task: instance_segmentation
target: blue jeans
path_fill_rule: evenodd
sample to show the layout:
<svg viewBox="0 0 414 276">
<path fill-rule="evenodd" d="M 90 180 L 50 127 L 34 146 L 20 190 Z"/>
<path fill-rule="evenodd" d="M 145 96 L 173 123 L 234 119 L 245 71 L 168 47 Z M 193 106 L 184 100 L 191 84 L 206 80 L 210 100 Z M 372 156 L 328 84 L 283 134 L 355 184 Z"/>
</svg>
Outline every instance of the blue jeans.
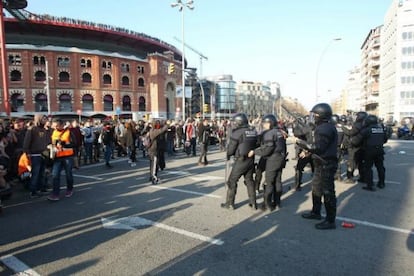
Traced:
<svg viewBox="0 0 414 276">
<path fill-rule="evenodd" d="M 85 141 L 84 146 L 85 153 L 84 158 L 84 163 L 86 163 L 89 159 L 89 162 L 93 163 L 92 162 L 92 161 L 93 143 L 86 143 Z"/>
<path fill-rule="evenodd" d="M 63 168 L 65 170 L 66 178 L 66 182 L 67 190 L 70 190 L 69 191 L 73 189 L 73 181 L 74 183 L 72 171 L 73 163 L 73 157 L 65 157 L 63 158 L 58 158 L 54 160 L 53 165 L 52 171 L 53 193 L 54 195 L 59 196 L 60 192 L 60 175 Z"/>
<path fill-rule="evenodd" d="M 109 164 L 109 160 L 110 161 L 113 149 L 112 147 L 112 143 L 105 145 L 105 149 L 104 154 L 105 161 L 108 165 Z"/>
<path fill-rule="evenodd" d="M 43 157 L 39 155 L 32 155 L 30 156 L 30 160 L 32 168 L 31 174 L 32 174 L 30 181 L 30 191 L 34 193 L 35 192 L 37 191 L 45 188 L 45 161 Z"/>
</svg>

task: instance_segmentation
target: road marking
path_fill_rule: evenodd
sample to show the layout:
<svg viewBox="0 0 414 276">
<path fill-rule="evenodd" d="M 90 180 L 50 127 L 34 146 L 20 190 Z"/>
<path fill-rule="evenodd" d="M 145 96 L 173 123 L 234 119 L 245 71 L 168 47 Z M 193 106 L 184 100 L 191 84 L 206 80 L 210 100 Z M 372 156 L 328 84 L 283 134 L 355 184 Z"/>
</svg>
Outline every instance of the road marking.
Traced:
<svg viewBox="0 0 414 276">
<path fill-rule="evenodd" d="M 414 230 L 411 230 L 394 227 L 380 224 L 372 223 L 367 221 L 363 221 L 349 218 L 337 216 L 336 218 L 339 220 L 344 221 L 351 222 L 357 224 L 363 225 L 375 228 L 386 230 L 403 233 L 403 234 L 414 235 Z"/>
<path fill-rule="evenodd" d="M 168 187 L 155 185 L 148 184 L 148 188 L 149 187 L 156 189 L 161 189 L 168 190 L 185 193 L 197 195 L 208 197 L 216 198 L 220 198 L 222 197 L 217 195 L 204 193 L 191 191 L 182 189 Z"/>
<path fill-rule="evenodd" d="M 134 227 L 144 226 L 153 226 L 169 231 L 206 242 L 217 245 L 222 245 L 225 243 L 221 240 L 212 238 L 195 233 L 174 227 L 166 225 L 167 224 L 160 223 L 136 216 L 137 217 L 126 217 L 118 219 L 112 220 L 104 218 L 101 218 L 101 221 L 104 228 L 109 229 L 135 230 L 137 229 Z"/>
<path fill-rule="evenodd" d="M 103 178 L 101 178 L 94 176 L 90 176 L 75 174 L 73 174 L 73 176 L 78 177 L 90 179 L 97 180 L 103 180 Z"/>
<path fill-rule="evenodd" d="M 0 261 L 2 262 L 9 268 L 19 275 L 23 275 L 40 276 L 37 272 L 32 269 L 18 259 L 12 255 L 7 255 L 0 257 Z"/>
</svg>

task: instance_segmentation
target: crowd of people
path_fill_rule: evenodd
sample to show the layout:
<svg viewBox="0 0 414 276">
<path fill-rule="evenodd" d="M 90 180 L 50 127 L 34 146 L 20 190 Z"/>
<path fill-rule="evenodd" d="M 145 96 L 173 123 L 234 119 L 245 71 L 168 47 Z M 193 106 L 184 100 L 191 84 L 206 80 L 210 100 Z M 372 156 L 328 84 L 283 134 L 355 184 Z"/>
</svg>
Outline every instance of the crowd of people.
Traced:
<svg viewBox="0 0 414 276">
<path fill-rule="evenodd" d="M 86 165 L 104 161 L 104 168 L 112 169 L 111 160 L 117 157 L 127 157 L 130 167 L 136 167 L 139 155 L 149 160 L 149 181 L 154 185 L 159 183 L 158 171 L 166 168 L 165 155 L 174 156 L 179 151 L 188 156 L 199 156 L 196 166 L 208 166 L 208 149 L 210 144 L 218 144 L 219 150 L 226 152 L 227 160 L 235 159 L 231 170 L 226 170 L 225 182 L 228 187 L 226 200 L 221 206 L 227 209 L 235 209 L 234 203 L 239 179 L 243 176 L 249 199 L 249 206 L 253 209 L 259 209 L 256 199 L 263 185 L 263 204 L 259 207 L 264 210 L 272 211 L 281 207 L 282 183 L 282 172 L 286 165 L 288 154 L 286 144 L 288 133 L 286 125 L 278 120 L 275 115 L 270 114 L 250 120 L 244 113 L 238 113 L 230 120 L 188 119 L 184 122 L 180 121 L 164 120 L 139 121 L 127 120 L 88 121 L 82 122 L 57 119 L 51 120 L 47 116 L 36 115 L 33 120 L 18 119 L 13 121 L 0 123 L 0 191 L 3 197 L 11 192 L 17 183 L 22 183 L 29 192 L 32 199 L 46 195 L 48 200 L 57 201 L 61 199 L 60 186 L 60 171 L 65 170 L 66 184 L 65 197 L 72 197 L 74 189 L 74 181 L 72 171 Z M 318 229 L 335 229 L 336 203 L 334 180 L 343 180 L 347 183 L 356 183 L 354 172 L 358 169 L 360 182 L 367 184 L 362 188 L 374 192 L 372 165 L 376 166 L 379 179 L 377 187 L 383 189 L 385 185 L 384 151 L 383 146 L 389 135 L 387 128 L 376 117 L 365 112 L 358 112 L 355 117 L 333 115 L 329 104 L 319 104 L 312 109 L 311 116 L 296 118 L 292 126 L 296 141 L 294 189 L 300 191 L 305 167 L 310 164 L 312 175 L 312 211 L 302 215 L 308 219 L 321 219 L 321 201 L 323 197 L 328 217 L 317 225 Z M 346 160 L 346 178 L 342 178 L 341 163 Z"/>
<path fill-rule="evenodd" d="M 127 157 L 130 167 L 136 167 L 139 154 L 144 159 L 150 158 L 150 181 L 155 184 L 159 182 L 157 171 L 165 168 L 165 155 L 174 156 L 180 149 L 188 156 L 196 156 L 198 142 L 200 146 L 200 156 L 198 165 L 203 166 L 208 165 L 207 154 L 208 145 L 217 143 L 221 151 L 225 151 L 228 120 L 206 120 L 188 118 L 185 123 L 181 121 L 159 120 L 144 121 L 122 120 L 86 121 L 80 122 L 76 120 L 67 121 L 57 118 L 53 119 L 42 115 L 35 115 L 33 119 L 17 119 L 0 122 L 0 195 L 3 199 L 9 197 L 14 187 L 20 183 L 30 192 L 30 198 L 35 198 L 47 195 L 49 200 L 57 202 L 60 198 L 60 173 L 64 169 L 66 179 L 67 189 L 64 197 L 72 197 L 74 183 L 72 171 L 89 164 L 96 164 L 103 161 L 104 167 L 108 169 L 112 168 L 111 160 L 120 157 Z"/>
</svg>

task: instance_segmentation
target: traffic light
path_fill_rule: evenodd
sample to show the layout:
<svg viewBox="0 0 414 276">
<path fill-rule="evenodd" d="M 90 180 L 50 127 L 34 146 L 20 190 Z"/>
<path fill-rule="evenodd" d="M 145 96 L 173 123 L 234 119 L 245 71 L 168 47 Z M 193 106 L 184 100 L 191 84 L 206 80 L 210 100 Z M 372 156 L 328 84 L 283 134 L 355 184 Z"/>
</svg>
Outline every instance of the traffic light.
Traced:
<svg viewBox="0 0 414 276">
<path fill-rule="evenodd" d="M 173 74 L 175 71 L 175 64 L 173 63 L 169 63 L 168 70 L 168 74 Z"/>
<path fill-rule="evenodd" d="M 208 113 L 209 111 L 209 105 L 208 104 L 204 104 L 203 107 L 203 111 L 204 113 Z"/>
</svg>

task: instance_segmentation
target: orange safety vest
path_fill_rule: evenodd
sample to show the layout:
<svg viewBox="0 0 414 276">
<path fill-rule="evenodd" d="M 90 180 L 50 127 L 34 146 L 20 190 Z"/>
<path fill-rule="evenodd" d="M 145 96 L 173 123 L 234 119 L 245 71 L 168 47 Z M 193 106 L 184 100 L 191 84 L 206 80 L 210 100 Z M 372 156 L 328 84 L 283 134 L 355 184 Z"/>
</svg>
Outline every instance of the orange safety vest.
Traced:
<svg viewBox="0 0 414 276">
<path fill-rule="evenodd" d="M 52 134 L 52 143 L 54 144 L 59 140 L 67 144 L 70 144 L 70 131 L 69 129 L 65 129 L 61 131 L 55 129 Z M 63 148 L 57 148 L 56 157 L 56 158 L 72 156 L 74 155 L 74 151 L 73 148 L 67 148 L 61 147 Z"/>
</svg>

